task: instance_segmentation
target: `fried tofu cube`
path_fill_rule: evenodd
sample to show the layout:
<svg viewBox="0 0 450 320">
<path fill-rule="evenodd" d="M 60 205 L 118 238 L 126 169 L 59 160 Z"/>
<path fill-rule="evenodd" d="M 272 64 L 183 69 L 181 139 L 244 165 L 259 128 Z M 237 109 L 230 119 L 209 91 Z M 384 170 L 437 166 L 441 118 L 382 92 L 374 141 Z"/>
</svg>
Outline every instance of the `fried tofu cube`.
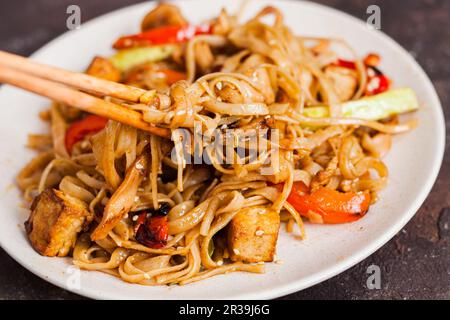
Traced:
<svg viewBox="0 0 450 320">
<path fill-rule="evenodd" d="M 274 258 L 280 223 L 280 218 L 278 213 L 271 209 L 263 207 L 242 208 L 231 221 L 228 230 L 228 246 L 231 260 L 253 263 L 260 262 L 271 262 Z"/>
<path fill-rule="evenodd" d="M 25 226 L 29 240 L 36 251 L 45 256 L 66 256 L 74 246 L 78 233 L 94 219 L 93 214 L 88 211 L 85 203 L 80 200 L 65 194 L 59 190 L 49 188 L 42 192 L 33 202 L 29 219 L 25 222 Z"/>
<path fill-rule="evenodd" d="M 119 82 L 121 78 L 121 73 L 109 60 L 102 57 L 95 57 L 92 61 L 86 72 L 87 74 L 106 80 L 117 82 Z"/>
</svg>

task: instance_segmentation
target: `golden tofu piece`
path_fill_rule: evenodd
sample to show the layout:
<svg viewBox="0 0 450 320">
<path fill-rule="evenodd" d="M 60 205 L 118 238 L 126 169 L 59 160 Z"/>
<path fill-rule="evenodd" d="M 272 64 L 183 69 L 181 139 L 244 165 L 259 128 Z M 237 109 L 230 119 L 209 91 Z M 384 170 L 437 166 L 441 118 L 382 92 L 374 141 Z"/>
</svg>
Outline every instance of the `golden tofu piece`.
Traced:
<svg viewBox="0 0 450 320">
<path fill-rule="evenodd" d="M 121 72 L 116 68 L 114 66 L 109 60 L 102 57 L 95 57 L 92 61 L 86 72 L 87 74 L 106 80 L 117 82 L 119 82 L 121 78 Z"/>
<path fill-rule="evenodd" d="M 230 223 L 228 231 L 228 247 L 232 261 L 240 261 L 252 263 L 259 262 L 268 262 L 273 261 L 275 253 L 280 223 L 280 218 L 278 213 L 271 209 L 260 206 L 256 207 L 244 208 L 239 211 Z"/>
<path fill-rule="evenodd" d="M 85 203 L 73 197 L 66 195 L 61 191 L 56 189 L 48 188 L 39 195 L 33 202 L 29 219 L 25 223 L 25 227 L 30 241 L 32 245 L 41 255 L 48 256 L 66 256 L 74 246 L 78 233 L 93 220 L 93 214 L 88 211 Z"/>
</svg>

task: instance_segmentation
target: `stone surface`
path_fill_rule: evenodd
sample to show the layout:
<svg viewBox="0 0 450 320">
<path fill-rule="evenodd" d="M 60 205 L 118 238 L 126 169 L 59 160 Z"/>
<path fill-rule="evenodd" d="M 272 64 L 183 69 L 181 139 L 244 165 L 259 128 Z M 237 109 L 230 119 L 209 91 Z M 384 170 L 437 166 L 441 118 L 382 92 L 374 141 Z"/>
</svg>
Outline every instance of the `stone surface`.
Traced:
<svg viewBox="0 0 450 320">
<path fill-rule="evenodd" d="M 329 280 L 308 289 L 287 296 L 281 299 L 450 299 L 450 238 L 449 234 L 450 216 L 450 161 L 449 144 L 447 144 L 446 155 L 441 172 L 432 192 L 418 213 L 406 227 L 392 240 L 371 256 L 356 266 Z M 361 19 L 365 19 L 367 6 L 374 4 L 379 5 L 382 12 L 382 29 L 413 54 L 432 79 L 441 99 L 447 121 L 447 142 L 450 137 L 450 30 L 450 0 L 410 0 L 406 1 L 370 0 L 321 0 L 316 1 L 349 13 Z M 66 30 L 66 7 L 71 4 L 78 4 L 81 8 L 83 22 L 110 11 L 140 1 L 130 0 L 17 0 L 13 1 L 0 1 L 0 49 L 28 55 Z M 24 269 L 0 249 L 0 299 L 82 299 L 79 296 L 53 286 Z M 380 266 L 382 273 L 381 290 L 367 290 L 366 283 L 368 275 L 365 270 L 372 264 Z"/>
</svg>

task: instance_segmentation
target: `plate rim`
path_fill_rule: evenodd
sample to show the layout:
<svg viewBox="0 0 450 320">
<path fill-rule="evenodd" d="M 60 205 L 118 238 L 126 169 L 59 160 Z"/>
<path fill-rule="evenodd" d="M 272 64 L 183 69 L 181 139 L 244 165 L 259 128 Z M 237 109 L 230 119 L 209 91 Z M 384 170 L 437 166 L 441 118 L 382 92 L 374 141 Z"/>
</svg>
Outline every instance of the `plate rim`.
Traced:
<svg viewBox="0 0 450 320">
<path fill-rule="evenodd" d="M 274 289 L 264 289 L 258 292 L 243 294 L 238 293 L 221 299 L 271 299 L 284 296 L 308 288 L 333 277 L 349 269 L 371 255 L 394 237 L 412 218 L 418 211 L 429 195 L 438 177 L 444 158 L 446 142 L 446 125 L 442 105 L 438 94 L 429 77 L 419 62 L 412 57 L 410 53 L 390 36 L 380 30 L 367 30 L 375 36 L 390 43 L 393 48 L 408 60 L 408 63 L 414 66 L 425 81 L 426 91 L 430 93 L 434 101 L 429 104 L 436 105 L 439 121 L 436 125 L 439 132 L 439 140 L 437 144 L 437 155 L 434 160 L 432 173 L 427 178 L 419 194 L 404 212 L 401 219 L 397 223 L 390 225 L 388 229 L 370 242 L 367 246 L 328 267 L 324 268 L 320 273 L 316 273 L 288 284 L 278 286 Z M 39 270 L 34 269 L 33 265 L 8 248 L 0 236 L 0 245 L 8 255 L 26 269 L 42 279 L 58 287 L 82 296 L 97 299 L 127 299 L 118 295 L 78 288 L 69 288 L 56 278 L 49 277 Z M 365 25 L 364 21 L 348 13 L 329 6 L 309 1 L 273 0 L 274 6 L 278 2 L 289 2 L 299 6 L 309 6 L 320 10 L 324 10 L 340 16 L 360 25 Z M 98 21 L 115 15 L 121 11 L 133 8 L 154 5 L 154 3 L 143 2 L 125 6 L 95 17 L 83 23 L 82 26 L 88 26 Z M 65 32 L 48 42 L 31 54 L 29 58 L 35 58 L 54 44 L 72 35 L 76 30 Z M 190 0 L 177 0 L 181 2 L 190 2 Z M 0 96 L 4 89 L 4 85 L 0 89 Z"/>
</svg>

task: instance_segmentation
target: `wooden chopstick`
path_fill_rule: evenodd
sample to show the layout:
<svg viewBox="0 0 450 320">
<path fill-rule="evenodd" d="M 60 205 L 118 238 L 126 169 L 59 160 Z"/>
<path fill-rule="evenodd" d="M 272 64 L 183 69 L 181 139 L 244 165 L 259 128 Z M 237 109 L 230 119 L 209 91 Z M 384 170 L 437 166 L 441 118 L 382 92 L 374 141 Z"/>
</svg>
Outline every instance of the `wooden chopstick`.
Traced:
<svg viewBox="0 0 450 320">
<path fill-rule="evenodd" d="M 142 119 L 142 115 L 138 112 L 117 104 L 106 101 L 90 95 L 68 87 L 64 85 L 30 75 L 15 69 L 6 67 L 0 63 L 0 82 L 9 84 L 35 93 L 80 109 L 84 111 L 99 115 L 137 128 L 165 138 L 170 138 L 171 134 L 171 130 L 164 128 L 160 128 L 146 122 Z"/>
<path fill-rule="evenodd" d="M 149 92 L 142 89 L 114 82 L 97 78 L 86 74 L 70 71 L 59 68 L 46 65 L 33 61 L 27 58 L 0 50 L 0 65 L 18 70 L 30 75 L 60 83 L 88 92 L 103 96 L 109 96 L 132 102 L 139 103 L 146 102 L 145 100 Z"/>
</svg>

